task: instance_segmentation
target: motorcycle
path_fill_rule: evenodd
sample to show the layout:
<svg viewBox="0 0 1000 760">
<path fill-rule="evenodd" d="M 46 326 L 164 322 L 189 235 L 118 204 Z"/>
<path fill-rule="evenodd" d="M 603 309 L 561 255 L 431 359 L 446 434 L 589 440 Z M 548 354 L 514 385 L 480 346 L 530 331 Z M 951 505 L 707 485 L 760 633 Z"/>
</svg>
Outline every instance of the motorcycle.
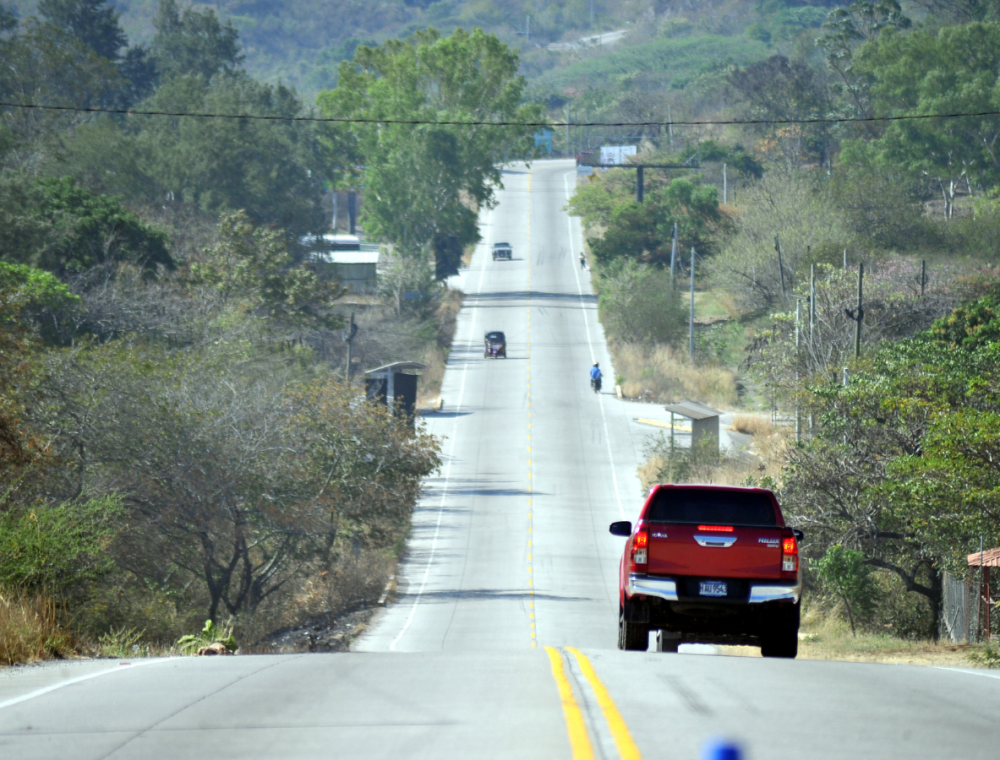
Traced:
<svg viewBox="0 0 1000 760">
<path fill-rule="evenodd" d="M 602 385 L 602 381 L 600 377 L 591 379 L 591 386 L 594 393 L 600 393 Z"/>
</svg>

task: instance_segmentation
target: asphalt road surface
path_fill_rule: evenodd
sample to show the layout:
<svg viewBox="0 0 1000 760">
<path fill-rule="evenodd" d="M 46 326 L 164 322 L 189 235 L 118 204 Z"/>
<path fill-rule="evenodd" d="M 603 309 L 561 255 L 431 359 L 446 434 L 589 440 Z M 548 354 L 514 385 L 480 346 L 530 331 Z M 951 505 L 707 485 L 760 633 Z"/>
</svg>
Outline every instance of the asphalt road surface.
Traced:
<svg viewBox="0 0 1000 760">
<path fill-rule="evenodd" d="M 618 401 L 589 277 L 580 267 L 581 229 L 562 210 L 577 178 L 572 162 L 550 161 L 506 171 L 498 208 L 482 215 L 484 241 L 457 284 L 467 293 L 443 385 L 444 412 L 428 418 L 429 430 L 444 437 L 444 467 L 428 484 L 417 513 L 397 600 L 382 612 L 350 654 L 73 662 L 0 671 L 0 758 L 574 758 L 697 758 L 706 738 L 723 735 L 741 744 L 747 758 L 995 758 L 999 744 L 1000 678 L 987 671 L 716 656 L 616 651 L 617 569 L 621 541 L 606 533 L 610 520 L 634 518 L 641 500 L 635 471 L 649 427 L 635 424 L 635 407 Z M 507 333 L 508 359 L 484 360 L 481 339 L 489 329 Z M 603 395 L 589 390 L 586 371 L 595 360 L 607 371 Z M 487 251 L 498 240 L 513 244 L 514 261 L 493 262 Z"/>
</svg>

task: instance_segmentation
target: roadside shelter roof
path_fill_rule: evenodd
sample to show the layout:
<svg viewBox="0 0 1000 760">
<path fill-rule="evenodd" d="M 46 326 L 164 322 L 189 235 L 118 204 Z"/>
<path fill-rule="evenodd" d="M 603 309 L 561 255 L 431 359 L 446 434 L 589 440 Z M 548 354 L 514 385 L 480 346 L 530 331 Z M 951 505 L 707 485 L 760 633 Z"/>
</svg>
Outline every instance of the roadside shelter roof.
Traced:
<svg viewBox="0 0 1000 760">
<path fill-rule="evenodd" d="M 968 566 L 973 567 L 1000 567 L 1000 548 L 995 548 L 977 552 L 968 555 L 967 560 Z"/>
<path fill-rule="evenodd" d="M 378 374 L 383 374 L 387 375 L 391 372 L 398 374 L 418 374 L 427 368 L 427 365 L 418 362 L 406 361 L 392 363 L 368 370 L 364 373 L 369 375 Z"/>
<path fill-rule="evenodd" d="M 693 420 L 702 420 L 720 416 L 722 413 L 709 407 L 690 400 L 685 400 L 677 403 L 666 405 L 664 408 L 668 411 Z"/>
</svg>

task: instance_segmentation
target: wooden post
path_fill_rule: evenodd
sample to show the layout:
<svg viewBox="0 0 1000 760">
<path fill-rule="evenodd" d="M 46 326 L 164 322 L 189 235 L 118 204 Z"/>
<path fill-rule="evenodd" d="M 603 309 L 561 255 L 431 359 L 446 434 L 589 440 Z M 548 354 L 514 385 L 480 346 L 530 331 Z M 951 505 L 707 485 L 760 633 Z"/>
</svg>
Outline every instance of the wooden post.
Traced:
<svg viewBox="0 0 1000 760">
<path fill-rule="evenodd" d="M 921 260 L 920 291 L 921 298 L 925 295 L 926 275 L 926 260 Z"/>
<path fill-rule="evenodd" d="M 861 338 L 863 318 L 864 313 L 863 308 L 863 279 L 864 267 L 863 262 L 859 262 L 857 300 L 857 309 L 855 339 L 855 359 L 860 358 L 861 346 Z"/>
<path fill-rule="evenodd" d="M 673 285 L 674 282 L 675 266 L 678 244 L 678 225 L 675 221 L 673 228 L 673 234 L 670 263 L 670 272 L 671 284 Z"/>
<path fill-rule="evenodd" d="M 643 203 L 644 193 L 644 167 L 640 165 L 636 167 L 637 171 L 637 203 Z"/>
<path fill-rule="evenodd" d="M 786 293 L 785 281 L 783 268 L 782 253 L 780 243 L 779 236 L 775 234 L 775 248 L 777 252 L 781 287 L 782 296 L 785 297 Z"/>
</svg>

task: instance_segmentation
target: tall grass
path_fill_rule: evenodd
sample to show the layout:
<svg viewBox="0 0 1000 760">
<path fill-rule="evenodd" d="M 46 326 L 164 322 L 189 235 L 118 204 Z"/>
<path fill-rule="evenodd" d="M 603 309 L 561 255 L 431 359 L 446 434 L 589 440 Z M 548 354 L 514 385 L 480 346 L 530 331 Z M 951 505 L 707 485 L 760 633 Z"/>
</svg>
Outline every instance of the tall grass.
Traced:
<svg viewBox="0 0 1000 760">
<path fill-rule="evenodd" d="M 735 414 L 730 429 L 737 432 L 758 437 L 765 437 L 771 435 L 774 431 L 774 426 L 768 418 L 762 415 L 746 414 Z"/>
<path fill-rule="evenodd" d="M 32 595 L 16 592 L 0 592 L 0 663 L 8 665 L 37 661 L 50 658 L 61 658 L 76 652 L 76 643 L 71 632 L 62 625 L 58 608 L 53 600 L 42 595 Z"/>
<path fill-rule="evenodd" d="M 621 380 L 622 393 L 628 398 L 642 398 L 662 402 L 672 402 L 686 398 L 724 409 L 733 407 L 738 402 L 734 372 L 720 366 L 694 364 L 682 353 L 666 345 L 644 346 L 633 344 L 615 344 L 612 349 L 615 370 Z"/>
</svg>

